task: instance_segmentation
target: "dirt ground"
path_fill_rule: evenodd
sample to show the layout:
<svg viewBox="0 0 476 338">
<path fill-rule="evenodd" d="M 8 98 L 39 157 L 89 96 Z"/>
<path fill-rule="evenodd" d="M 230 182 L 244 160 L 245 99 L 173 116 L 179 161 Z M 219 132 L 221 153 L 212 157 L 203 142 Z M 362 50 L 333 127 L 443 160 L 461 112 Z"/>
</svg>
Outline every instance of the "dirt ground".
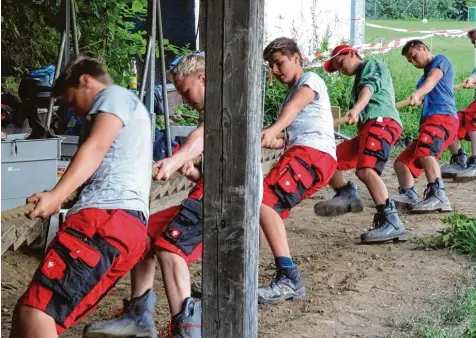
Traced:
<svg viewBox="0 0 476 338">
<path fill-rule="evenodd" d="M 386 337 L 393 333 L 399 338 L 398 325 L 429 309 L 436 299 L 453 292 L 459 283 L 464 282 L 468 274 L 468 262 L 466 258 L 446 251 L 424 251 L 411 242 L 373 246 L 358 245 L 360 232 L 370 225 L 374 211 L 373 203 L 367 191 L 359 184 L 361 196 L 366 207 L 362 213 L 326 218 L 316 216 L 312 210 L 316 201 L 332 197 L 332 190 L 327 188 L 295 208 L 286 223 L 292 252 L 307 286 L 307 295 L 303 300 L 259 308 L 259 337 Z M 40 259 L 29 253 L 8 251 L 2 258 L 2 336 L 7 336 L 10 326 L 11 312 L 17 299 L 25 289 Z M 118 283 L 115 292 L 105 299 L 91 316 L 66 333 L 62 337 L 80 337 L 84 324 L 94 320 L 109 318 L 122 306 L 122 299 L 129 296 L 129 276 Z M 446 186 L 454 209 L 461 212 L 476 215 L 476 181 L 463 185 L 447 181 Z M 434 233 L 445 226 L 439 221 L 443 214 L 428 214 L 424 215 L 401 215 L 410 237 Z M 162 292 L 161 274 L 157 272 L 156 289 L 158 294 L 157 315 L 157 324 L 159 328 L 165 327 L 169 318 L 166 299 Z M 273 272 L 269 265 L 274 261 L 267 246 L 262 249 L 260 263 L 260 285 L 268 282 Z M 396 193 L 397 182 L 389 163 L 384 173 L 384 179 L 391 193 Z M 192 267 L 192 280 L 200 279 L 200 265 L 195 263 Z M 423 193 L 426 180 L 420 179 L 417 185 L 419 193 Z"/>
</svg>

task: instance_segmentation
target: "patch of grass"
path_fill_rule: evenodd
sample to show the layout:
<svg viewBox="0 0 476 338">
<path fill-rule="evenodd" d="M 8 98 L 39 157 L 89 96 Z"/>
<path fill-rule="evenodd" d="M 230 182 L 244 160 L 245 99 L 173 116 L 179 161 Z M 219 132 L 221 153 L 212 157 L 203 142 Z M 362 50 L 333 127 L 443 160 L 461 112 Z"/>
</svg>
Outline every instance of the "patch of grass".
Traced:
<svg viewBox="0 0 476 338">
<path fill-rule="evenodd" d="M 476 287 L 470 286 L 465 289 L 460 290 L 453 299 L 448 299 L 443 301 L 438 309 L 429 312 L 410 321 L 398 325 L 398 329 L 393 333 L 391 337 L 436 338 L 476 338 Z"/>
<path fill-rule="evenodd" d="M 476 217 L 472 217 L 461 213 L 454 213 L 449 216 L 441 220 L 446 224 L 448 224 L 448 227 L 438 232 L 438 234 L 425 236 L 417 238 L 413 241 L 426 248 L 434 249 L 449 248 L 465 254 L 469 254 L 474 258 L 476 258 Z"/>
</svg>

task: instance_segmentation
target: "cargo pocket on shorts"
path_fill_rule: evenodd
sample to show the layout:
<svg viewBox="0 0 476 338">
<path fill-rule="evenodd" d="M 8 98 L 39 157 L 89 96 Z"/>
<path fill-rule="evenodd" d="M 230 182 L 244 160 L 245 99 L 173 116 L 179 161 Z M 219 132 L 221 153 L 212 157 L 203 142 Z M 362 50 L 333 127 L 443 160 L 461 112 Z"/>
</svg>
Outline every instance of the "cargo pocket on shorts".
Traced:
<svg viewBox="0 0 476 338">
<path fill-rule="evenodd" d="M 175 245 L 187 255 L 190 255 L 193 251 L 202 241 L 202 232 L 201 228 L 202 212 L 202 200 L 188 198 L 182 201 L 180 212 L 175 217 L 167 228 L 167 229 L 164 233 L 164 238 Z"/>
<path fill-rule="evenodd" d="M 448 139 L 448 134 L 445 128 L 437 125 L 429 124 L 424 127 L 420 134 L 419 138 L 419 142 L 418 146 L 428 148 L 430 152 L 430 156 L 436 156 L 440 153 L 445 141 Z"/>
<path fill-rule="evenodd" d="M 90 241 L 86 236 L 79 238 L 80 234 L 71 229 L 67 229 L 58 233 L 54 243 L 52 243 L 40 267 L 36 279 L 43 284 L 72 303 L 76 303 L 83 298 L 85 292 L 84 287 L 90 277 L 93 270 L 101 260 L 101 252 L 91 246 Z"/>
<path fill-rule="evenodd" d="M 299 203 L 306 192 L 310 188 L 319 181 L 318 176 L 313 167 L 307 164 L 305 161 L 298 157 L 294 157 L 282 171 L 278 180 L 274 187 L 274 191 L 285 208 L 290 209 Z"/>
</svg>

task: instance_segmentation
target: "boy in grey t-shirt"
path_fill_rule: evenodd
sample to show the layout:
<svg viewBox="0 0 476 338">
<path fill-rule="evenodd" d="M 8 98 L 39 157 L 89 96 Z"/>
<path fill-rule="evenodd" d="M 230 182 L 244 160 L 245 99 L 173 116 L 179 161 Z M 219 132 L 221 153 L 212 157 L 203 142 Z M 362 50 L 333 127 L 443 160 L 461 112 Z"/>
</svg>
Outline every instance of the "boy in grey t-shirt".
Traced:
<svg viewBox="0 0 476 338">
<path fill-rule="evenodd" d="M 275 304 L 290 299 L 305 297 L 305 288 L 297 267 L 291 256 L 283 220 L 289 216 L 291 210 L 302 201 L 326 186 L 336 169 L 336 155 L 331 108 L 325 83 L 316 73 L 304 72 L 302 65 L 302 56 L 296 43 L 291 39 L 282 37 L 273 41 L 265 48 L 263 55 L 273 74 L 280 82 L 288 87 L 288 94 L 284 102 L 276 122 L 262 132 L 262 148 L 285 148 L 285 152 L 265 178 L 263 186 L 263 199 L 260 211 L 260 224 L 273 253 L 276 266 L 276 276 L 269 285 L 258 289 L 258 302 L 264 304 Z M 284 140 L 279 138 L 279 134 L 284 130 L 285 134 Z"/>
<path fill-rule="evenodd" d="M 83 185 L 77 201 L 47 251 L 27 290 L 17 304 L 12 321 L 11 337 L 36 337 L 38 331 L 45 337 L 56 337 L 90 312 L 122 276 L 129 272 L 148 249 L 147 234 L 148 203 L 151 179 L 152 161 L 151 122 L 147 111 L 138 98 L 125 89 L 112 85 L 112 81 L 102 65 L 95 59 L 79 57 L 67 66 L 56 81 L 53 92 L 53 96 L 60 97 L 80 115 L 91 117 L 90 124 L 74 157 L 58 184 L 50 191 L 35 194 L 27 199 L 36 206 L 30 214 L 30 218 L 40 217 L 45 218 L 59 211 L 62 201 Z"/>
</svg>

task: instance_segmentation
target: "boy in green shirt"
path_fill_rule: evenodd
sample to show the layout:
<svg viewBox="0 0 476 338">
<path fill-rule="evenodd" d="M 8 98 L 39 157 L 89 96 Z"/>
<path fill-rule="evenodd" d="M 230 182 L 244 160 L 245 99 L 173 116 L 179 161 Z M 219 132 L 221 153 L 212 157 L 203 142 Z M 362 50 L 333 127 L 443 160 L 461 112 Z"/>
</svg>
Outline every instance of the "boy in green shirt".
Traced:
<svg viewBox="0 0 476 338">
<path fill-rule="evenodd" d="M 405 240 L 405 230 L 399 218 L 394 202 L 389 199 L 387 188 L 380 176 L 390 155 L 390 151 L 402 132 L 402 124 L 398 112 L 395 107 L 394 89 L 390 73 L 384 64 L 374 59 L 363 61 L 356 49 L 346 45 L 341 45 L 334 49 L 329 60 L 325 63 L 324 68 L 328 73 L 337 71 L 347 76 L 356 76 L 350 102 L 351 108 L 345 115 L 348 119 L 348 124 L 358 124 L 358 135 L 354 138 L 339 144 L 337 148 L 338 168 L 329 183 L 336 193 L 333 199 L 315 204 L 315 210 L 318 215 L 336 215 L 348 212 L 359 212 L 363 210 L 363 205 L 357 193 L 357 188 L 355 184 L 345 180 L 342 171 L 356 168 L 356 175 L 367 187 L 372 198 L 376 205 L 377 211 L 373 221 L 373 229 L 361 235 L 361 243 L 380 243 L 392 240 Z"/>
</svg>

